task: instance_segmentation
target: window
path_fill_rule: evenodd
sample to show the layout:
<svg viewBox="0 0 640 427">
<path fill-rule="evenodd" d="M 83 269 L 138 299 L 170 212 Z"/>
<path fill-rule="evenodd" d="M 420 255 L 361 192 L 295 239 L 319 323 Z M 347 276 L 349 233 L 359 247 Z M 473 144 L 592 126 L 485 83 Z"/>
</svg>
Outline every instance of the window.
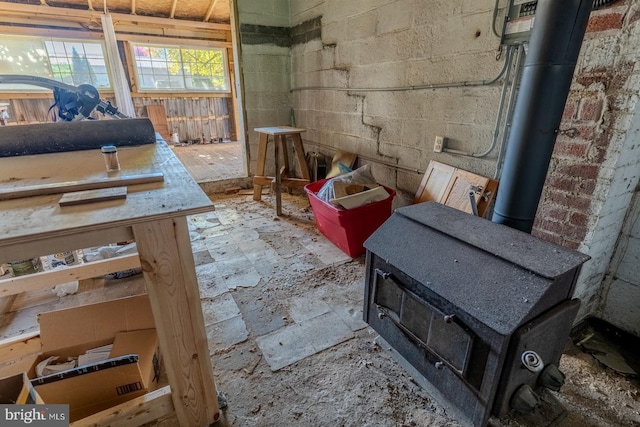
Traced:
<svg viewBox="0 0 640 427">
<path fill-rule="evenodd" d="M 1 35 L 0 50 L 0 74 L 15 74 L 42 77 L 52 79 L 75 86 L 82 84 L 89 84 L 94 86 L 98 89 L 107 89 L 111 88 L 108 71 L 101 42 L 69 40 L 35 37 Z M 36 86 L 24 85 L 1 85 L 0 90 L 38 90 Z"/>
<path fill-rule="evenodd" d="M 229 82 L 225 49 L 191 47 L 185 46 L 173 46 L 143 45 L 133 44 L 132 47 L 139 89 L 141 91 L 194 91 L 198 92 L 209 91 L 218 91 L 225 92 L 229 91 Z"/>
</svg>

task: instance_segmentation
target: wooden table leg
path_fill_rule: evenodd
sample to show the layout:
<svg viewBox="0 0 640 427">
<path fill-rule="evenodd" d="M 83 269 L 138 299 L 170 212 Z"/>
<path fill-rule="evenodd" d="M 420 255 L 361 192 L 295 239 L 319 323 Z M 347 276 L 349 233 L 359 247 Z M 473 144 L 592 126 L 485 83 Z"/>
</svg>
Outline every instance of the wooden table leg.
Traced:
<svg viewBox="0 0 640 427">
<path fill-rule="evenodd" d="M 256 177 L 263 177 L 265 172 L 265 167 L 267 150 L 268 140 L 268 134 L 260 133 L 258 152 L 258 156 L 256 164 Z M 258 183 L 254 179 L 253 186 L 254 191 L 253 195 L 253 199 L 257 201 L 261 200 L 262 185 Z"/>
<path fill-rule="evenodd" d="M 171 394 L 177 417 L 181 426 L 186 427 L 206 426 L 213 423 L 219 419 L 220 413 L 209 352 L 196 274 L 186 218 L 180 218 L 156 221 L 132 226 L 146 283 L 158 334 L 161 352 L 171 389 Z"/>
<path fill-rule="evenodd" d="M 275 185 L 276 207 L 276 212 L 277 216 L 282 216 L 281 195 L 281 178 L 279 162 L 280 152 L 280 147 L 285 144 L 283 141 L 285 137 L 282 135 L 274 135 L 275 159 Z"/>
</svg>

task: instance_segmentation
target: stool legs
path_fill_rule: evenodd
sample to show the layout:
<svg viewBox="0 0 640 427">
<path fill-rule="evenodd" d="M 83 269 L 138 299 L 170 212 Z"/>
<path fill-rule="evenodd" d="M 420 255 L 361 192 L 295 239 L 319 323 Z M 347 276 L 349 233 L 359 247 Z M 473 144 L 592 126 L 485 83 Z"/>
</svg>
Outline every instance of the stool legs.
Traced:
<svg viewBox="0 0 640 427">
<path fill-rule="evenodd" d="M 262 187 L 273 183 L 275 187 L 276 208 L 276 212 L 278 216 L 282 215 L 281 189 L 283 183 L 290 188 L 290 186 L 302 187 L 310 182 L 310 175 L 306 162 L 304 150 L 301 137 L 299 132 L 293 133 L 275 133 L 259 132 L 260 136 L 258 150 L 258 156 L 256 166 L 256 173 L 253 179 L 253 199 L 257 201 L 261 200 Z M 287 135 L 291 136 L 293 143 L 293 147 L 301 172 L 302 178 L 289 177 L 291 173 L 286 142 Z M 269 177 L 264 176 L 268 146 L 268 142 L 269 135 L 273 136 L 275 164 L 275 179 L 273 180 Z M 283 156 L 282 163 L 282 167 L 280 166 L 281 156 Z"/>
<path fill-rule="evenodd" d="M 310 181 L 310 175 L 305 158 L 305 154 L 300 133 L 296 133 L 291 135 L 294 145 L 294 150 L 296 154 L 298 163 L 301 171 L 302 178 Z"/>
<path fill-rule="evenodd" d="M 280 171 L 280 154 L 281 148 L 284 148 L 286 136 L 282 135 L 274 135 L 275 161 L 275 186 L 276 208 L 276 212 L 277 216 L 282 216 L 281 190 L 281 183 L 282 177 Z"/>
<path fill-rule="evenodd" d="M 256 173 L 255 175 L 260 177 L 264 176 L 267 151 L 268 135 L 260 133 L 258 152 L 258 158 L 256 164 Z M 262 185 L 254 181 L 254 190 L 253 199 L 257 201 L 261 200 Z"/>
</svg>

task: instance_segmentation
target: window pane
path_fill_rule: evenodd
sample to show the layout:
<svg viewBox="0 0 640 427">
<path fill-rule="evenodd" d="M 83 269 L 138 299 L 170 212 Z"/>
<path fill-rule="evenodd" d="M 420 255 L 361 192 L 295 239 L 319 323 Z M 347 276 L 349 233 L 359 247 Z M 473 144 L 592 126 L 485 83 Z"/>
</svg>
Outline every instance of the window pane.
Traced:
<svg viewBox="0 0 640 427">
<path fill-rule="evenodd" d="M 228 80 L 225 62 L 224 50 L 187 47 L 155 46 L 134 45 L 133 50 L 140 89 L 145 90 L 180 89 L 194 91 L 228 91 Z"/>
<path fill-rule="evenodd" d="M 37 37 L 0 35 L 2 42 L 0 46 L 0 73 L 43 77 L 74 85 L 85 83 L 90 84 L 99 89 L 111 88 L 107 67 L 104 59 L 102 43 L 98 42 L 90 42 L 53 39 Z M 49 90 L 30 85 L 1 85 L 0 90 Z"/>
</svg>

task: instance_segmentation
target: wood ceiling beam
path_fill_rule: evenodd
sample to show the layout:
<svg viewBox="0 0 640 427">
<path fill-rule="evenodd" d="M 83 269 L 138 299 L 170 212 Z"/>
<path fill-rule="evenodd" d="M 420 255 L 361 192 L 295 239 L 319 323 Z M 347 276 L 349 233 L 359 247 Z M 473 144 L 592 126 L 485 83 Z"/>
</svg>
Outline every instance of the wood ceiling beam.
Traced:
<svg viewBox="0 0 640 427">
<path fill-rule="evenodd" d="M 136 15 L 136 0 L 131 0 L 131 13 L 132 15 Z"/>
<path fill-rule="evenodd" d="M 92 0 L 87 0 L 88 8 L 90 11 L 94 11 L 96 9 L 94 9 Z"/>
<path fill-rule="evenodd" d="M 43 6 L 11 3 L 0 1 L 0 15 L 26 16 L 54 18 L 64 21 L 66 17 L 82 18 L 88 21 L 95 21 L 100 22 L 100 18 L 101 12 L 48 6 Z M 137 24 L 173 28 L 195 28 L 213 30 L 231 31 L 230 24 L 211 23 L 207 22 L 153 17 L 114 13 L 111 15 L 115 25 L 119 22 L 133 23 Z"/>
<path fill-rule="evenodd" d="M 171 7 L 169 18 L 172 19 L 174 18 L 177 4 L 177 0 L 173 0 Z"/>
<path fill-rule="evenodd" d="M 210 0 L 210 4 L 206 13 L 205 18 L 204 16 L 203 22 L 208 22 L 212 14 L 216 4 L 218 0 Z"/>
</svg>

